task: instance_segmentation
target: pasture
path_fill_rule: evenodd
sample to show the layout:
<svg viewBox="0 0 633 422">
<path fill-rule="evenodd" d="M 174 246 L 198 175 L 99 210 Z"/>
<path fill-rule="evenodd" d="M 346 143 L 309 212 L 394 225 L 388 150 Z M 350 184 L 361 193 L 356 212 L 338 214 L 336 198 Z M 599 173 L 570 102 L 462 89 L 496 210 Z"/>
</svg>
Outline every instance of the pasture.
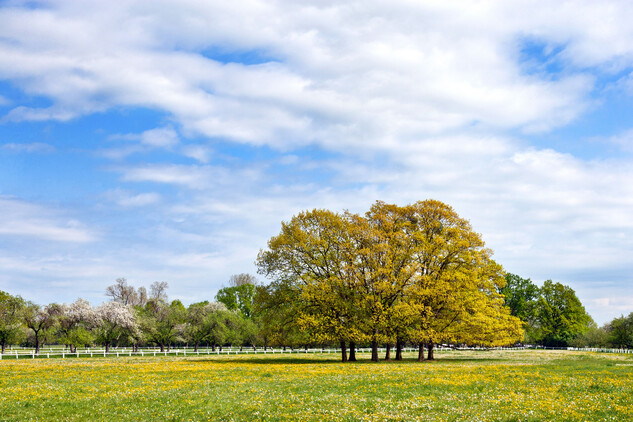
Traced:
<svg viewBox="0 0 633 422">
<path fill-rule="evenodd" d="M 143 357 L 0 360 L 0 421 L 50 420 L 63 421 L 158 420 L 177 421 L 222 420 L 226 421 L 253 420 L 329 420 L 512 421 L 571 420 L 614 421 L 633 420 L 633 355 L 562 351 L 503 351 L 460 351 L 438 352 L 435 361 L 416 362 L 413 353 L 405 354 L 405 361 L 372 363 L 362 353 L 357 363 L 339 363 L 337 355 L 262 355 L 179 357 Z"/>
</svg>

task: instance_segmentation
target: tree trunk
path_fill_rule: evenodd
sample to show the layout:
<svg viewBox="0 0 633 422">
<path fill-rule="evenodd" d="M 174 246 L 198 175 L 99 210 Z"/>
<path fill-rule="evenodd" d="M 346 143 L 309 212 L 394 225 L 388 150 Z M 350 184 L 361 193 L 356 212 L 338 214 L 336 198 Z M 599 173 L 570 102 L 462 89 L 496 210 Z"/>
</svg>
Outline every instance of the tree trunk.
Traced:
<svg viewBox="0 0 633 422">
<path fill-rule="evenodd" d="M 355 344 L 354 342 L 350 342 L 349 350 L 350 348 L 349 357 L 349 361 L 352 362 L 356 362 Z"/>
<path fill-rule="evenodd" d="M 35 350 L 35 354 L 39 354 L 40 346 L 40 341 L 39 337 L 38 332 L 35 332 L 35 345 L 36 349 Z"/>
<path fill-rule="evenodd" d="M 400 338 L 397 338 L 396 345 L 396 355 L 395 360 L 398 361 L 402 361 L 402 342 Z"/>
<path fill-rule="evenodd" d="M 1 354 L 4 354 L 6 349 L 6 343 L 4 342 L 2 342 L 1 347 Z"/>
<path fill-rule="evenodd" d="M 385 359 L 383 360 L 387 361 L 391 361 L 391 345 L 392 344 L 388 343 L 386 345 Z"/>
<path fill-rule="evenodd" d="M 110 344 L 111 343 L 107 342 L 105 344 L 105 353 L 107 354 L 109 352 L 110 348 Z"/>
<path fill-rule="evenodd" d="M 216 351 L 216 346 L 214 342 L 212 345 L 212 351 L 216 352 L 214 351 Z"/>
<path fill-rule="evenodd" d="M 198 342 L 195 342 L 194 345 L 194 352 L 197 352 L 198 350 Z"/>
<path fill-rule="evenodd" d="M 372 341 L 371 346 L 372 350 L 371 361 L 376 362 L 380 361 L 379 360 L 378 353 L 378 344 L 376 339 L 374 338 Z"/>
<path fill-rule="evenodd" d="M 160 348 L 160 352 L 164 352 L 165 350 L 164 344 L 163 343 L 159 343 Z"/>
<path fill-rule="evenodd" d="M 342 355 L 341 356 L 342 362 L 346 362 L 348 361 L 346 345 L 344 341 L 341 340 L 340 342 L 341 352 Z"/>
<path fill-rule="evenodd" d="M 424 361 L 424 343 L 420 341 L 419 346 L 418 359 L 416 359 L 420 362 Z"/>
<path fill-rule="evenodd" d="M 434 360 L 433 349 L 434 351 L 434 344 L 433 342 L 429 342 L 428 345 L 428 355 L 427 360 Z"/>
</svg>

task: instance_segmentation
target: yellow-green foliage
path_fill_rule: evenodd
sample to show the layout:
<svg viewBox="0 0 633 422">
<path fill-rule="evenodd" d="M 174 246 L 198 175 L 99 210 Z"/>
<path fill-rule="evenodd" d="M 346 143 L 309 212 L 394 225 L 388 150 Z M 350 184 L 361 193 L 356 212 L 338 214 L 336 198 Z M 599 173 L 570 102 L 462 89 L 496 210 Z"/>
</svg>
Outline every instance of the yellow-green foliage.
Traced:
<svg viewBox="0 0 633 422">
<path fill-rule="evenodd" d="M 504 351 L 500 352 L 440 352 L 437 361 L 418 363 L 410 356 L 402 362 L 343 364 L 333 355 L 224 356 L 208 358 L 142 358 L 0 361 L 0 421 L 48 420 L 64 421 L 77 420 L 103 421 L 110 420 L 335 420 L 506 421 L 572 421 L 633 420 L 633 360 L 630 355 L 607 355 L 561 351 Z"/>
</svg>

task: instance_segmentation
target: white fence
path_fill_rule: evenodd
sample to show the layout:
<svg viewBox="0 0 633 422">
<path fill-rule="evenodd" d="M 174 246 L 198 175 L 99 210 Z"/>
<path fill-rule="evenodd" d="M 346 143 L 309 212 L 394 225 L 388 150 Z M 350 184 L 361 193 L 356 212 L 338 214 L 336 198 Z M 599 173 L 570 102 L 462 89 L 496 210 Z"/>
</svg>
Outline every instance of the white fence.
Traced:
<svg viewBox="0 0 633 422">
<path fill-rule="evenodd" d="M 94 357 L 115 357 L 134 356 L 147 357 L 176 356 L 239 355 L 274 354 L 340 354 L 342 349 L 320 348 L 298 348 L 290 349 L 272 348 L 242 349 L 229 347 L 221 349 L 200 348 L 196 351 L 192 348 L 172 348 L 168 350 L 161 351 L 157 348 L 140 348 L 135 351 L 130 348 L 115 348 L 107 352 L 103 349 L 84 349 L 71 352 L 65 349 L 52 348 L 42 348 L 39 353 L 35 353 L 34 349 L 20 348 L 7 350 L 4 354 L 0 354 L 0 360 L 5 359 L 67 358 Z M 593 348 L 548 348 L 540 346 L 508 347 L 497 347 L 493 348 L 479 347 L 450 347 L 438 345 L 433 350 L 439 352 L 461 350 L 477 351 L 496 350 L 556 350 L 587 351 L 601 353 L 610 353 L 633 354 L 633 349 Z M 356 354 L 371 353 L 371 348 L 356 348 Z M 418 352 L 417 348 L 406 347 L 401 350 L 404 352 Z M 386 348 L 378 348 L 379 353 L 384 353 Z M 391 352 L 395 355 L 395 348 Z"/>
<path fill-rule="evenodd" d="M 34 350 L 26 349 L 19 349 L 6 351 L 4 355 L 0 354 L 0 360 L 5 359 L 67 358 L 92 357 L 107 357 L 138 356 L 143 357 L 174 356 L 239 355 L 272 354 L 332 354 L 341 353 L 341 349 L 319 348 L 308 348 L 282 349 L 266 348 L 250 349 L 226 348 L 221 349 L 200 348 L 196 351 L 192 348 L 172 348 L 168 350 L 161 351 L 156 348 L 140 348 L 136 351 L 130 348 L 117 349 L 113 349 L 108 352 L 103 349 L 90 349 L 78 350 L 74 352 L 50 348 L 47 351 L 45 347 L 37 354 Z M 372 350 L 368 348 L 358 348 L 355 353 L 368 353 Z M 417 348 L 403 348 L 403 352 L 417 352 Z M 379 352 L 384 353 L 387 349 L 379 347 Z M 391 350 L 395 354 L 395 348 Z"/>
</svg>

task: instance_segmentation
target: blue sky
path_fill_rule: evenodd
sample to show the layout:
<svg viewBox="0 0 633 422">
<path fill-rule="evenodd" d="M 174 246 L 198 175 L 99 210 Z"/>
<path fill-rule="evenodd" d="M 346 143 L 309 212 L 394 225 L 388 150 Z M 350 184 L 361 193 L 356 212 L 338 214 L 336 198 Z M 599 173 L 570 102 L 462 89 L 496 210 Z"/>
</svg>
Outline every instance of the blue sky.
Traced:
<svg viewBox="0 0 633 422">
<path fill-rule="evenodd" d="M 633 7 L 626 1 L 589 2 L 505 1 L 476 2 L 392 1 L 335 2 L 237 1 L 14 1 L 0 4 L 0 289 L 43 303 L 74 301 L 78 296 L 100 304 L 105 287 L 121 276 L 137 287 L 167 280 L 170 296 L 186 303 L 212 298 L 232 274 L 256 271 L 253 263 L 259 249 L 280 230 L 280 222 L 305 209 L 322 208 L 363 212 L 377 199 L 402 205 L 431 197 L 449 203 L 479 231 L 506 270 L 541 283 L 548 278 L 572 286 L 598 324 L 633 311 L 633 53 Z"/>
</svg>

